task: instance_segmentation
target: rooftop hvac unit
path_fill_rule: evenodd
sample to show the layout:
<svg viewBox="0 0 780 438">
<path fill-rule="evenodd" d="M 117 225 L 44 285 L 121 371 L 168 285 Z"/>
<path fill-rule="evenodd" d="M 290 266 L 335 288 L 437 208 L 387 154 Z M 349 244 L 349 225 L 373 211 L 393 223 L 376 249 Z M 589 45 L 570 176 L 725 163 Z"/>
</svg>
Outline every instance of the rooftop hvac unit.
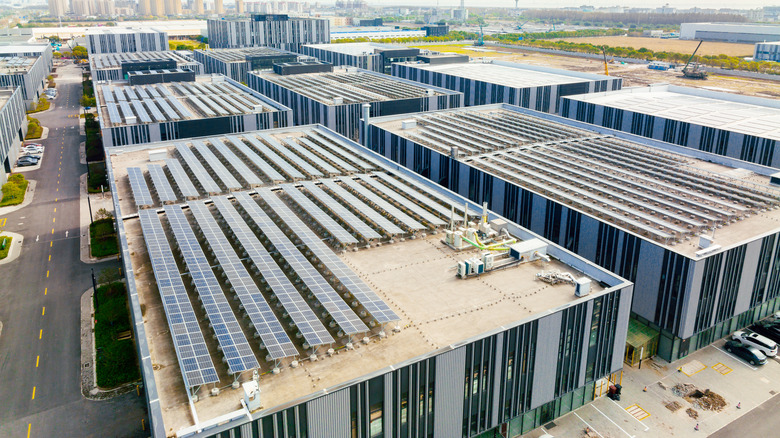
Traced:
<svg viewBox="0 0 780 438">
<path fill-rule="evenodd" d="M 413 129 L 417 127 L 417 121 L 413 119 L 409 119 L 411 120 L 406 120 L 402 121 L 402 129 L 404 130 Z"/>
<path fill-rule="evenodd" d="M 591 285 L 591 280 L 586 277 L 582 277 L 575 280 L 575 296 L 580 297 L 586 296 L 590 293 Z"/>
<path fill-rule="evenodd" d="M 334 97 L 333 100 L 333 104 L 336 105 L 341 105 L 345 102 L 344 101 L 343 97 Z"/>
<path fill-rule="evenodd" d="M 257 382 L 253 380 L 241 384 L 244 392 L 244 401 L 248 410 L 253 411 L 257 410 L 261 408 L 260 397 L 260 393 L 259 386 Z"/>
<path fill-rule="evenodd" d="M 148 153 L 149 161 L 158 161 L 163 160 L 168 157 L 167 156 L 167 150 L 165 149 L 157 149 L 153 150 L 149 150 Z"/>
<path fill-rule="evenodd" d="M 535 238 L 510 245 L 510 256 L 523 262 L 534 261 L 534 260 L 543 259 L 549 261 L 549 258 L 546 253 L 548 245 L 540 239 L 535 239 Z"/>
<path fill-rule="evenodd" d="M 712 236 L 704 235 L 700 235 L 699 238 L 699 248 L 704 249 L 709 248 L 713 243 L 714 239 Z"/>
<path fill-rule="evenodd" d="M 435 93 L 433 89 L 426 89 L 426 92 L 427 96 L 434 96 Z"/>
<path fill-rule="evenodd" d="M 225 76 L 221 75 L 213 75 L 212 78 L 212 82 L 215 83 L 220 83 L 224 82 Z"/>
</svg>

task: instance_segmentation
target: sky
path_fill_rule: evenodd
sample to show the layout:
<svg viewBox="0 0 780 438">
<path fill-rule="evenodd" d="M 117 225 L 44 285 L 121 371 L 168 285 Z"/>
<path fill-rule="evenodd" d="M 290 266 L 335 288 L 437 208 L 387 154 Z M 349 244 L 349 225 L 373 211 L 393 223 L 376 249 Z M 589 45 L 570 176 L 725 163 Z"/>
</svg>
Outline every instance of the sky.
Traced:
<svg viewBox="0 0 780 438">
<path fill-rule="evenodd" d="M 575 1 L 569 0 L 549 0 L 541 1 L 537 0 L 529 1 L 520 0 L 518 5 L 522 8 L 555 8 L 588 5 L 599 7 L 606 7 L 618 5 L 628 7 L 660 7 L 668 3 L 670 7 L 683 8 L 699 7 L 704 8 L 728 8 L 753 9 L 773 5 L 780 5 L 780 0 L 773 1 L 761 0 L 742 0 L 738 2 L 731 0 L 678 0 L 651 2 L 640 0 L 579 0 Z M 412 6 L 431 6 L 436 4 L 436 0 L 369 0 L 369 4 L 395 5 L 400 4 Z M 514 0 L 465 0 L 465 6 L 514 7 Z M 439 6 L 455 6 L 460 4 L 460 0 L 438 0 Z"/>
</svg>

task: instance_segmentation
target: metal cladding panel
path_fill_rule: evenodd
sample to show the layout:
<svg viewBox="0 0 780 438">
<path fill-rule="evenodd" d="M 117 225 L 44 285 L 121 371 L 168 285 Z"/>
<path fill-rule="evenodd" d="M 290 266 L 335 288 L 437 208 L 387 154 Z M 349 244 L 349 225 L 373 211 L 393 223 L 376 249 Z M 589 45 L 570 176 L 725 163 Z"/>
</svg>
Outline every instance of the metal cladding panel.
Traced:
<svg viewBox="0 0 780 438">
<path fill-rule="evenodd" d="M 499 412 L 500 395 L 501 393 L 500 389 L 502 381 L 501 377 L 502 373 L 503 355 L 503 342 L 507 332 L 503 332 L 496 335 L 496 340 L 494 366 L 494 374 L 492 396 L 492 412 L 490 426 L 492 428 L 498 426 L 499 422 L 498 418 Z"/>
<path fill-rule="evenodd" d="M 435 388 L 434 419 L 434 438 L 448 438 L 462 435 L 462 423 L 458 420 L 463 418 L 463 378 L 466 362 L 466 347 L 461 347 L 453 351 L 436 356 L 436 379 L 434 383 Z"/>
<path fill-rule="evenodd" d="M 393 373 L 384 374 L 384 402 L 383 417 L 389 419 L 383 422 L 384 436 L 389 437 L 393 436 L 393 423 L 390 419 L 394 418 L 393 415 L 393 396 L 394 392 L 393 381 Z"/>
<path fill-rule="evenodd" d="M 733 315 L 738 315 L 746 311 L 750 308 L 750 303 L 752 295 L 753 286 L 755 282 L 756 274 L 759 261 L 762 244 L 763 239 L 758 239 L 747 244 L 746 247 L 741 278 L 734 308 Z"/>
<path fill-rule="evenodd" d="M 349 389 L 344 389 L 308 402 L 307 405 L 307 420 L 310 438 L 328 438 L 347 437 L 351 436 L 350 423 L 350 412 Z"/>
<path fill-rule="evenodd" d="M 558 311 L 553 314 L 539 319 L 536 346 L 536 350 L 531 406 L 528 408 L 533 409 L 554 399 L 557 368 L 557 361 L 562 318 L 562 312 Z"/>
<path fill-rule="evenodd" d="M 622 369 L 625 350 L 625 345 L 627 337 L 627 332 L 631 310 L 634 286 L 632 285 L 622 289 L 620 292 L 620 298 L 618 318 L 616 326 L 616 333 L 613 348 L 613 352 L 611 368 L 612 372 Z"/>
<path fill-rule="evenodd" d="M 583 333 L 582 346 L 582 353 L 580 359 L 579 374 L 578 372 L 579 378 L 577 384 L 578 387 L 585 385 L 585 381 L 587 366 L 587 360 L 589 352 L 589 345 L 591 329 L 594 304 L 594 300 L 591 299 L 587 302 Z"/>
</svg>

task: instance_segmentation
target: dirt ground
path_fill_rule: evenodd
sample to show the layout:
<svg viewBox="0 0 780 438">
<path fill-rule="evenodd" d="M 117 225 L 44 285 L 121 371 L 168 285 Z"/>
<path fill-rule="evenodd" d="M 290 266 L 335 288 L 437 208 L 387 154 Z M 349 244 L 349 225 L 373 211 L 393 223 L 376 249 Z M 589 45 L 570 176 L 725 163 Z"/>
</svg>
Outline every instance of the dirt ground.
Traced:
<svg viewBox="0 0 780 438">
<path fill-rule="evenodd" d="M 666 83 L 675 85 L 695 87 L 718 91 L 769 98 L 780 98 L 780 77 L 775 81 L 763 80 L 717 75 L 710 75 L 709 80 L 695 80 L 684 78 L 680 72 L 649 70 L 646 65 L 609 63 L 609 75 L 623 77 L 623 87 L 646 86 L 650 84 L 657 84 Z M 438 45 L 422 45 L 416 47 L 441 52 L 451 52 L 467 54 L 473 58 L 483 57 L 500 60 L 600 74 L 604 73 L 604 63 L 595 60 L 572 56 L 553 55 L 502 47 L 493 50 L 461 44 L 440 44 Z"/>
<path fill-rule="evenodd" d="M 643 47 L 653 51 L 667 51 L 681 53 L 692 53 L 695 49 L 698 43 L 697 41 L 687 40 L 654 38 L 619 36 L 607 36 L 605 37 L 567 38 L 563 40 L 578 43 L 589 43 L 599 45 L 604 45 L 624 47 L 631 47 L 638 49 Z M 704 55 L 718 55 L 723 54 L 731 56 L 752 56 L 754 53 L 754 45 L 750 44 L 743 44 L 719 42 L 712 42 L 706 41 L 701 46 L 698 53 Z"/>
</svg>

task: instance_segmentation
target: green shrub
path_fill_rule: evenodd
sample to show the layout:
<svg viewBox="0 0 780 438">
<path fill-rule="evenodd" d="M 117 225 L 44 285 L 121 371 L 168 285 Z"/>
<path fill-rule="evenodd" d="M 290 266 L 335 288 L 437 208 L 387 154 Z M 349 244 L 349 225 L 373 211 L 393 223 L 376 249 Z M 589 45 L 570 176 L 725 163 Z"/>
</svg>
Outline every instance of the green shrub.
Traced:
<svg viewBox="0 0 780 438">
<path fill-rule="evenodd" d="M 115 232 L 113 219 L 109 218 L 95 220 L 90 226 L 90 230 L 91 252 L 93 257 L 104 257 L 117 254 L 119 252 L 116 232 Z"/>
<path fill-rule="evenodd" d="M 98 287 L 94 294 L 95 316 L 95 329 L 94 333 L 96 354 L 96 373 L 98 386 L 105 388 L 114 387 L 137 380 L 141 377 L 135 347 L 132 339 L 119 340 L 120 334 L 131 329 L 127 297 L 124 284 L 118 282 Z"/>
<path fill-rule="evenodd" d="M 28 114 L 33 113 L 35 113 L 47 110 L 50 108 L 50 102 L 43 96 L 41 96 L 38 101 L 37 107 L 34 110 L 28 111 Z"/>
<path fill-rule="evenodd" d="M 12 238 L 9 236 L 4 235 L 0 235 L 0 260 L 4 259 L 8 256 L 12 242 Z M 2 247 L 2 242 L 5 238 L 6 242 L 5 240 L 5 245 L 6 246 Z"/>
<path fill-rule="evenodd" d="M 28 183 L 22 174 L 14 174 L 8 177 L 8 182 L 2 186 L 2 200 L 0 200 L 0 207 L 16 205 L 20 204 L 24 201 L 24 197 Z"/>
<path fill-rule="evenodd" d="M 41 137 L 43 130 L 38 119 L 33 118 L 28 116 L 28 131 L 25 137 L 25 140 L 38 139 Z"/>
</svg>

